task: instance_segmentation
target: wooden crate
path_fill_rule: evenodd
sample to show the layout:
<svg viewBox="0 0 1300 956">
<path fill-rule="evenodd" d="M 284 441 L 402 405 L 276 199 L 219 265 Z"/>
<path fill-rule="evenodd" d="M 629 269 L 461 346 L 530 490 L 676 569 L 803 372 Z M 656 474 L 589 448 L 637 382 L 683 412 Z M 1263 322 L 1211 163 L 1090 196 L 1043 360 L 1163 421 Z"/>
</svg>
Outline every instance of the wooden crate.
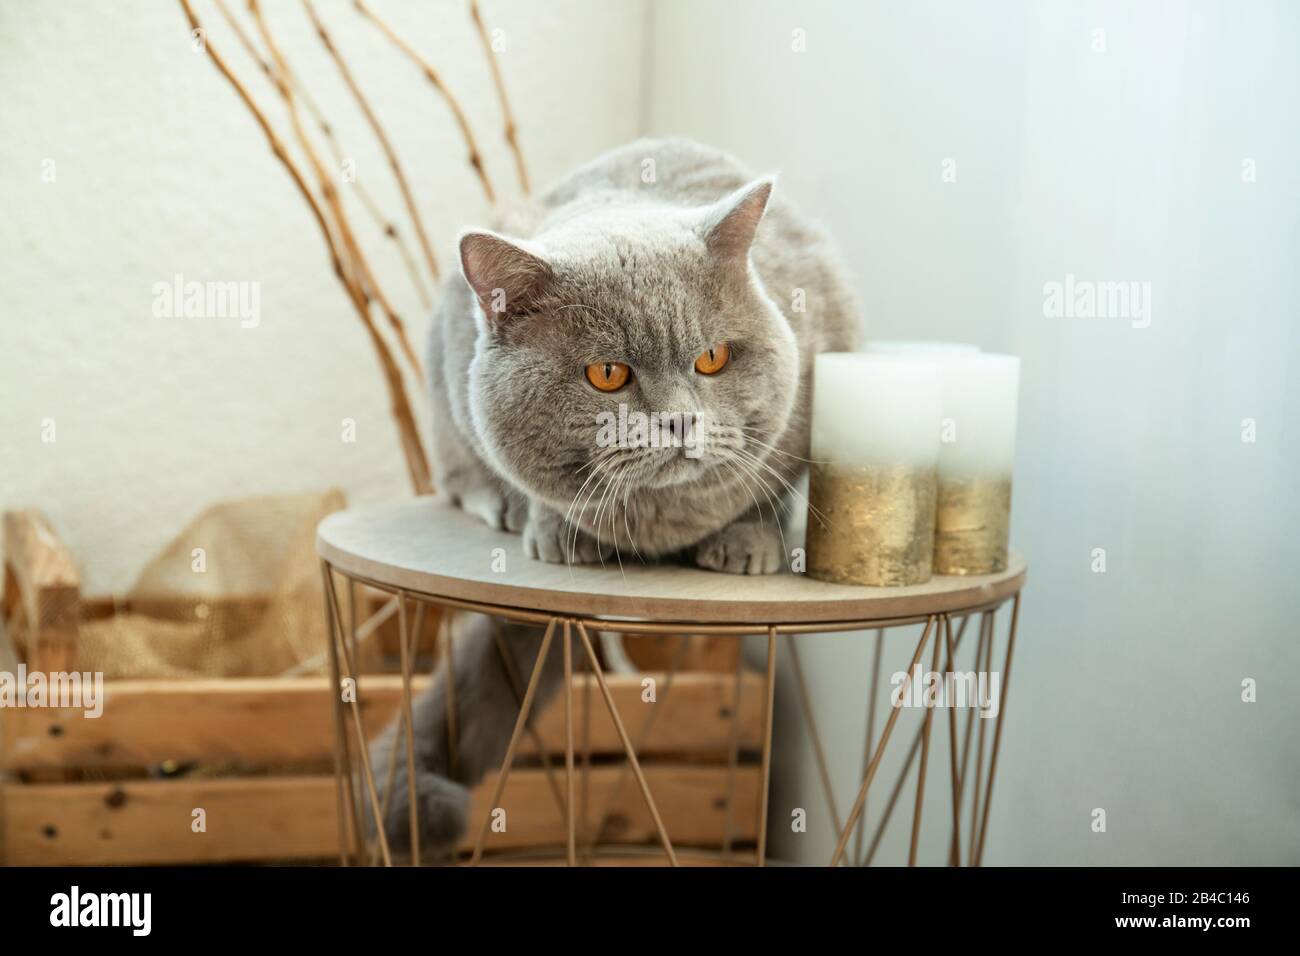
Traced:
<svg viewBox="0 0 1300 956">
<path fill-rule="evenodd" d="M 88 720 L 80 710 L 0 708 L 0 862 L 10 865 L 79 865 L 328 860 L 336 855 L 338 842 L 329 681 L 323 677 L 107 681 L 102 717 Z M 696 658 L 702 668 L 678 671 L 667 695 L 663 671 L 608 676 L 619 714 L 635 740 L 652 706 L 657 714 L 638 752 L 669 834 L 677 845 L 720 847 L 726 828 L 738 845 L 754 841 L 759 794 L 759 768 L 749 759 L 730 772 L 727 758 L 734 732 L 747 755 L 760 745 L 762 694 L 759 674 L 743 674 L 739 722 L 733 725 L 734 675 L 716 647 L 707 647 Z M 77 624 L 83 614 L 105 614 L 106 601 L 82 601 L 75 564 L 40 515 L 24 512 L 5 515 L 6 563 L 5 616 L 25 615 L 31 639 L 23 649 L 0 647 L 0 670 L 24 660 L 30 670 L 75 670 Z M 588 805 L 596 812 L 610 806 L 605 838 L 615 843 L 654 845 L 657 836 L 639 791 L 622 763 L 622 747 L 590 674 L 575 675 L 575 727 L 584 726 L 586 705 L 592 706 L 588 735 L 593 766 L 586 786 Z M 520 766 L 512 772 L 501 802 L 509 814 L 510 828 L 488 840 L 490 851 L 561 845 L 566 833 L 542 768 Z M 364 726 L 372 736 L 391 718 L 400 702 L 400 676 L 374 673 L 360 679 Z M 563 765 L 563 711 L 558 696 L 536 720 L 537 731 L 557 770 Z M 480 820 L 496 778 L 490 775 L 473 791 L 471 820 Z M 655 677 L 661 699 L 655 705 L 642 702 L 642 679 Z M 204 810 L 206 831 L 192 832 L 193 810 Z M 725 797 L 730 790 L 734 797 L 729 820 Z M 662 652 L 644 644 L 652 660 Z M 381 632 L 376 647 L 392 640 Z"/>
</svg>

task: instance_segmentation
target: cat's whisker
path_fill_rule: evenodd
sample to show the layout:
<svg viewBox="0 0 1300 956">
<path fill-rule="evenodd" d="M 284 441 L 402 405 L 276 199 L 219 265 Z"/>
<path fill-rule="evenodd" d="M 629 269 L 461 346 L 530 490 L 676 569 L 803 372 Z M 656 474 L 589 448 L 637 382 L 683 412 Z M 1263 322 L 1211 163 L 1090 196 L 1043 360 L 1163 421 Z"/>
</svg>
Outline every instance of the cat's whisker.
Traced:
<svg viewBox="0 0 1300 956">
<path fill-rule="evenodd" d="M 619 503 L 618 495 L 619 491 L 625 484 L 629 486 L 632 469 L 630 465 L 621 471 L 615 482 L 610 501 L 609 515 L 611 531 L 611 539 L 614 546 L 616 558 L 619 565 L 620 574 L 626 581 L 626 576 L 621 557 L 621 552 L 617 536 L 616 527 L 614 523 L 614 515 Z M 626 522 L 626 511 L 624 515 Z"/>
<path fill-rule="evenodd" d="M 810 514 L 817 518 L 824 529 L 830 527 L 825 515 L 818 509 L 783 476 L 766 462 L 744 449 L 737 449 L 738 453 L 749 458 L 754 465 L 761 467 L 778 479 L 790 493 L 804 502 Z"/>
<path fill-rule="evenodd" d="M 629 498 L 635 486 L 630 480 L 624 492 L 623 507 L 623 515 L 625 532 L 635 554 L 644 566 L 647 563 L 645 559 L 640 553 L 636 545 L 635 537 L 632 533 L 629 523 Z"/>
<path fill-rule="evenodd" d="M 591 467 L 599 461 L 604 460 L 608 461 L 618 456 L 620 449 L 608 449 L 606 454 L 602 457 L 599 453 L 588 461 L 586 464 L 576 470 L 575 475 L 579 474 Z"/>
<path fill-rule="evenodd" d="M 584 500 L 581 508 L 572 524 L 571 534 L 569 536 L 569 564 L 573 565 L 575 556 L 578 538 L 582 531 L 582 521 L 596 494 L 603 489 L 613 467 L 612 458 L 604 468 L 593 472 L 593 477 L 597 477 L 597 480 Z"/>
<path fill-rule="evenodd" d="M 629 464 L 625 456 L 611 456 L 608 468 L 604 469 L 600 480 L 588 496 L 575 524 L 570 553 L 570 563 L 575 552 L 581 519 L 598 492 L 600 496 L 592 522 L 596 540 L 596 549 L 603 568 L 605 561 L 600 551 L 601 535 L 601 514 L 613 480 L 624 472 Z"/>
<path fill-rule="evenodd" d="M 603 568 L 606 565 L 601 547 L 602 510 L 604 510 L 609 493 L 616 480 L 621 476 L 622 472 L 615 466 L 610 469 L 606 480 L 602 485 L 601 496 L 593 517 L 593 525 L 595 530 L 597 555 Z"/>
<path fill-rule="evenodd" d="M 748 473 L 757 481 L 767 500 L 768 504 L 772 511 L 777 530 L 781 540 L 783 556 L 788 556 L 790 552 L 784 533 L 783 524 L 776 503 L 780 497 L 773 498 L 775 493 L 757 473 L 742 460 L 738 458 L 731 458 L 737 467 Z M 760 526 L 763 526 L 762 509 L 758 502 L 754 498 L 760 521 Z M 748 491 L 748 482 L 746 486 Z"/>
<path fill-rule="evenodd" d="M 597 466 L 586 478 L 575 494 L 571 503 L 565 514 L 565 521 L 567 525 L 570 522 L 571 516 L 579 498 L 589 483 L 593 480 L 600 470 L 600 467 L 613 459 L 613 453 L 602 458 L 593 458 L 584 468 L 579 470 L 579 474 L 588 467 Z"/>
<path fill-rule="evenodd" d="M 595 462 L 596 466 L 579 489 L 565 514 L 565 525 L 572 533 L 566 532 L 566 544 L 568 544 L 568 564 L 572 567 L 582 517 L 589 506 L 596 492 L 601 488 L 609 473 L 615 466 L 618 452 L 614 451 Z M 596 483 L 588 495 L 576 517 L 573 516 L 573 511 L 586 488 L 591 484 L 594 479 Z"/>
<path fill-rule="evenodd" d="M 749 462 L 755 467 L 761 469 L 772 476 L 792 495 L 802 500 L 806 503 L 807 499 L 797 490 L 788 477 L 770 463 L 760 456 L 743 447 L 735 450 L 737 454 Z"/>
<path fill-rule="evenodd" d="M 762 509 L 748 482 L 737 466 L 731 460 L 725 459 L 721 459 L 722 463 L 732 474 L 736 476 L 739 482 L 753 500 L 756 512 L 758 513 L 761 528 L 764 524 Z"/>
<path fill-rule="evenodd" d="M 750 430 L 742 427 L 740 430 L 744 433 L 746 441 L 766 449 L 770 452 L 806 464 L 828 464 L 827 461 L 804 458 L 785 451 L 754 437 Z"/>
<path fill-rule="evenodd" d="M 733 463 L 758 484 L 765 497 L 777 523 L 780 524 L 781 516 L 777 506 L 781 504 L 781 495 L 746 461 L 733 453 L 730 459 Z"/>
<path fill-rule="evenodd" d="M 789 556 L 790 551 L 784 535 L 784 525 L 778 506 L 781 502 L 779 495 L 765 484 L 761 484 L 764 490 L 773 514 L 773 518 L 781 540 L 783 561 Z"/>
</svg>

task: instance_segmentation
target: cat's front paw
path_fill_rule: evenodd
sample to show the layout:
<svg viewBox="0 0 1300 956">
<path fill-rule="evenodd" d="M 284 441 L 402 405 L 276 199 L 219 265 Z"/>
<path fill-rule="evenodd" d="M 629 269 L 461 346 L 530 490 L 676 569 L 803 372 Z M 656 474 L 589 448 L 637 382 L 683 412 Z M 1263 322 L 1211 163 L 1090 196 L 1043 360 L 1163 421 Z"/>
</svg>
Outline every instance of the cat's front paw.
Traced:
<svg viewBox="0 0 1300 956">
<path fill-rule="evenodd" d="M 602 562 L 613 555 L 613 545 L 608 542 L 597 542 L 596 538 L 568 524 L 561 515 L 547 508 L 533 507 L 530 511 L 523 533 L 523 545 L 525 554 L 532 558 L 552 563 L 583 564 Z"/>
<path fill-rule="evenodd" d="M 453 499 L 462 509 L 481 518 L 490 528 L 518 533 L 525 527 L 529 513 L 529 502 L 525 496 L 511 489 L 503 489 L 491 484 L 480 484 L 453 494 Z"/>
<path fill-rule="evenodd" d="M 722 572 L 738 574 L 771 574 L 781 570 L 783 561 L 783 544 L 779 528 L 773 521 L 764 524 L 738 520 L 705 539 L 696 547 L 695 560 L 700 567 Z"/>
</svg>

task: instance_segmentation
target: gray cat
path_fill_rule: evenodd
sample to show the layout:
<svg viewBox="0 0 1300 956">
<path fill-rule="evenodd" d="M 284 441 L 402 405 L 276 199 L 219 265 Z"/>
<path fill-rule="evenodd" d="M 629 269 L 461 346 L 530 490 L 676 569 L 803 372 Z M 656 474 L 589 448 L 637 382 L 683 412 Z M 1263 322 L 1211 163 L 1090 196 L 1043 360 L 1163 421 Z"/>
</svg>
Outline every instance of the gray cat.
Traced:
<svg viewBox="0 0 1300 956">
<path fill-rule="evenodd" d="M 527 556 L 545 561 L 583 563 L 680 557 L 715 571 L 754 574 L 776 573 L 789 559 L 779 520 L 808 455 L 811 370 L 816 353 L 853 349 L 859 332 L 859 309 L 829 239 L 774 193 L 772 178 L 753 178 L 729 156 L 687 140 L 641 140 L 603 155 L 537 197 L 505 210 L 494 231 L 469 230 L 460 237 L 461 272 L 444 281 L 430 339 L 434 483 L 440 494 L 493 527 L 519 532 Z M 456 697 L 462 708 L 459 780 L 472 785 L 503 754 L 517 707 L 489 638 L 488 626 L 508 627 L 516 652 L 532 647 L 519 669 L 528 675 L 538 641 L 512 626 L 480 622 L 476 649 L 457 652 Z M 463 833 L 465 790 L 445 778 L 442 674 L 416 706 L 424 840 L 446 846 Z M 403 765 L 385 828 L 397 846 L 406 839 L 405 770 Z M 397 738 L 393 726 L 375 748 L 385 756 Z"/>
</svg>

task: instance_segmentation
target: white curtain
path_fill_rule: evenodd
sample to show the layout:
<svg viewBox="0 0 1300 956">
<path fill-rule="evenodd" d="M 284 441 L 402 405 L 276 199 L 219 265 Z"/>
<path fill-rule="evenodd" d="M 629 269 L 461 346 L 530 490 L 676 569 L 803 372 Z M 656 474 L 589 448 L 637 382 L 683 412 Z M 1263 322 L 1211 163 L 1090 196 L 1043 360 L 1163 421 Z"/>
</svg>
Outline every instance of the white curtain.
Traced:
<svg viewBox="0 0 1300 956">
<path fill-rule="evenodd" d="M 685 133 L 731 150 L 759 169 L 782 169 L 780 188 L 834 230 L 859 281 L 872 337 L 961 339 L 1024 357 L 1012 537 L 1031 564 L 985 863 L 1300 863 L 1300 834 L 1294 815 L 1300 697 L 1287 683 L 1297 668 L 1298 434 L 1300 207 L 1300 4 L 1281 2 L 700 3 L 653 2 L 645 124 L 652 133 Z M 819 721 L 832 753 L 841 816 L 855 791 L 865 719 L 860 689 L 869 667 L 869 640 L 803 638 Z M 774 852 L 806 861 L 826 861 L 834 840 L 789 686 L 784 686 L 772 830 Z M 1044 286 L 1128 281 L 1149 292 L 1149 313 L 1093 318 L 1045 315 Z M 947 752 L 939 745 L 922 844 L 922 861 L 941 862 L 946 852 Z M 881 851 L 881 859 L 904 860 L 913 783 Z M 887 646 L 886 673 L 903 667 L 911 649 L 900 639 Z M 809 833 L 790 833 L 791 808 L 808 810 Z M 1245 680 L 1257 681 L 1257 701 L 1242 701 Z M 1092 831 L 1096 808 L 1106 811 L 1106 833 Z M 1094 572 L 1096 549 L 1105 549 L 1106 573 Z"/>
</svg>

